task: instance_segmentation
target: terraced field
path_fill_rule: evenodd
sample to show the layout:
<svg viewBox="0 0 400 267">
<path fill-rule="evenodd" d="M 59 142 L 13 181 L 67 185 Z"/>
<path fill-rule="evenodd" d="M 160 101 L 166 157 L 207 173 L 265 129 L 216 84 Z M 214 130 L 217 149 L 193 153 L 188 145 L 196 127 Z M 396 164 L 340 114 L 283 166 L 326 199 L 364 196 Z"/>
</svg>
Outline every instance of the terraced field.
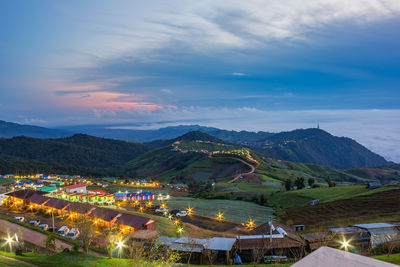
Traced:
<svg viewBox="0 0 400 267">
<path fill-rule="evenodd" d="M 270 205 L 278 206 L 284 209 L 297 206 L 302 206 L 307 205 L 308 202 L 315 199 L 320 199 L 320 202 L 328 202 L 337 200 L 346 199 L 352 198 L 358 196 L 372 194 L 392 189 L 394 187 L 386 186 L 372 190 L 365 187 L 365 185 L 353 185 L 351 186 L 323 187 L 297 190 L 288 191 L 277 193 L 273 195 L 267 200 Z"/>
</svg>

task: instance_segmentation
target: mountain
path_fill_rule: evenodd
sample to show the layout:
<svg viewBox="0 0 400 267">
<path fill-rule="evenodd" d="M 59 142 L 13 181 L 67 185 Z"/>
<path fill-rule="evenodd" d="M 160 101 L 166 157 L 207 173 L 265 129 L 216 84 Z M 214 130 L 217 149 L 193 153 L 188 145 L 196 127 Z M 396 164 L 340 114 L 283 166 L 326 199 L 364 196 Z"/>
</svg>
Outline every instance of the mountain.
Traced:
<svg viewBox="0 0 400 267">
<path fill-rule="evenodd" d="M 387 165 L 391 164 L 381 156 L 369 150 L 352 139 L 344 137 L 337 137 L 332 135 L 327 132 L 320 129 L 313 128 L 311 129 L 303 129 L 275 134 L 266 139 L 263 145 L 258 144 L 254 144 L 253 147 L 273 157 L 289 161 L 309 163 L 317 164 L 339 169 L 358 168 L 367 168 Z"/>
<path fill-rule="evenodd" d="M 33 161 L 52 164 L 81 167 L 84 168 L 117 168 L 121 165 L 150 150 L 144 145 L 136 143 L 95 137 L 81 134 L 78 134 L 70 137 L 54 139 L 42 139 L 26 137 L 15 137 L 8 139 L 0 139 L 0 157 L 10 157 L 28 161 Z"/>
<path fill-rule="evenodd" d="M 168 146 L 172 144 L 177 141 L 207 141 L 217 143 L 228 143 L 211 135 L 198 131 L 192 131 L 187 133 L 186 133 L 181 136 L 178 137 L 173 139 L 163 140 L 157 140 L 150 142 L 144 144 L 146 145 L 153 148 L 158 148 Z"/>
<path fill-rule="evenodd" d="M 38 138 L 58 138 L 65 137 L 73 135 L 73 133 L 65 130 L 52 129 L 41 127 L 29 125 L 25 125 L 14 123 L 4 121 L 0 120 L 0 137 L 7 138 L 18 136 L 26 136 Z"/>
<path fill-rule="evenodd" d="M 158 140 L 162 140 L 173 139 L 180 136 L 192 131 L 200 131 L 205 132 L 209 131 L 218 130 L 217 128 L 207 127 L 196 125 L 187 125 L 171 126 L 153 130 L 143 130 L 131 129 L 131 126 L 117 125 L 82 125 L 78 126 L 73 126 L 63 127 L 59 129 L 64 130 L 71 132 L 78 133 L 82 133 L 94 136 L 123 140 L 127 140 L 139 142 L 143 143 Z"/>
<path fill-rule="evenodd" d="M 336 137 L 323 130 L 315 128 L 294 130 L 295 131 L 283 132 L 274 134 L 266 132 L 251 132 L 243 131 L 239 132 L 233 131 L 219 130 L 214 128 L 204 129 L 207 134 L 201 135 L 199 131 L 191 132 L 178 138 L 167 140 L 159 140 L 145 143 L 151 147 L 160 147 L 168 145 L 180 140 L 200 140 L 221 143 L 233 143 L 246 146 L 255 150 L 267 156 L 288 161 L 308 163 L 316 164 L 338 169 L 363 168 L 368 168 L 388 165 L 390 163 L 381 156 L 369 150 L 352 139 L 344 137 Z"/>
<path fill-rule="evenodd" d="M 96 125 L 71 126 L 60 129 L 49 129 L 40 127 L 24 125 L 19 125 L 14 123 L 0 122 L 0 136 L 8 137 L 20 135 L 43 138 L 52 137 L 63 137 L 72 135 L 72 132 L 77 133 L 84 133 L 105 138 L 112 138 L 121 140 L 141 142 L 146 142 L 146 146 L 153 148 L 157 148 L 169 145 L 188 133 L 201 132 L 208 135 L 204 140 L 218 142 L 233 143 L 249 147 L 267 156 L 289 161 L 317 164 L 339 169 L 360 168 L 369 168 L 391 164 L 382 157 L 372 152 L 355 141 L 349 138 L 343 137 L 336 137 L 320 129 L 302 129 L 286 132 L 277 133 L 241 131 L 231 131 L 197 125 L 184 125 L 167 127 L 154 130 L 139 130 L 129 129 L 129 126 L 107 125 L 106 126 Z M 202 141 L 200 136 L 192 137 Z M 212 137 L 219 139 L 219 141 L 213 140 Z"/>
</svg>

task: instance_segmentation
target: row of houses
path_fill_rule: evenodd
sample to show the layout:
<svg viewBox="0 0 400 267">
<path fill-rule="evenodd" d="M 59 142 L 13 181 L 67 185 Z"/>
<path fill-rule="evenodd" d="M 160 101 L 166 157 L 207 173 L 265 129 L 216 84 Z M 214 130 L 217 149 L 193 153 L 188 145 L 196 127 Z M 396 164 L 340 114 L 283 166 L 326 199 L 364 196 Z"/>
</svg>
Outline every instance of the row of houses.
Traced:
<svg viewBox="0 0 400 267">
<path fill-rule="evenodd" d="M 341 228 L 329 227 L 328 231 L 320 233 L 314 233 L 299 235 L 293 228 L 274 221 L 270 221 L 255 228 L 246 235 L 239 235 L 235 238 L 220 238 L 220 237 L 201 239 L 184 237 L 180 238 L 164 237 L 160 237 L 158 241 L 168 246 L 172 249 L 184 252 L 190 252 L 191 258 L 191 262 L 201 264 L 210 264 L 210 251 L 212 257 L 217 263 L 228 264 L 230 259 L 241 259 L 237 262 L 261 262 L 273 258 L 276 260 L 297 260 L 304 257 L 306 253 L 313 251 L 325 246 L 343 248 L 343 241 L 348 242 L 348 246 L 361 253 L 365 253 L 369 249 L 378 247 L 392 241 L 400 240 L 399 226 L 395 224 L 382 223 L 364 224 L 359 224 Z"/>
<path fill-rule="evenodd" d="M 240 235 L 234 238 L 219 237 L 207 238 L 200 238 L 182 237 L 178 238 L 170 237 L 163 237 L 158 238 L 157 243 L 167 246 L 172 249 L 183 252 L 183 262 L 187 262 L 190 256 L 190 263 L 203 264 L 230 264 L 232 259 L 241 259 L 236 263 L 243 262 L 260 262 L 262 257 L 266 255 L 285 255 L 285 258 L 298 259 L 305 255 L 306 241 L 299 236 L 292 228 L 271 220 L 270 222 L 263 224 L 249 232 L 249 235 Z"/>
<path fill-rule="evenodd" d="M 43 210 L 47 212 L 70 217 L 72 219 L 77 219 L 86 216 L 92 220 L 94 224 L 100 227 L 110 227 L 114 225 L 118 226 L 122 233 L 130 233 L 139 230 L 155 230 L 155 221 L 151 219 L 144 217 L 109 209 L 98 207 L 90 204 L 77 202 L 72 202 L 62 199 L 45 196 L 45 192 L 43 192 L 32 190 L 22 190 L 11 192 L 6 194 L 9 198 L 11 202 L 19 206 L 25 206 L 32 209 Z"/>
<path fill-rule="evenodd" d="M 391 243 L 400 245 L 400 224 L 382 223 L 368 223 L 366 224 L 359 224 L 343 227 L 328 227 L 327 232 L 320 232 L 304 234 L 300 235 L 307 241 L 310 250 L 315 250 L 322 246 L 338 247 L 342 246 L 345 241 L 350 243 L 351 249 L 358 251 L 361 253 L 366 253 L 372 249 Z"/>
</svg>

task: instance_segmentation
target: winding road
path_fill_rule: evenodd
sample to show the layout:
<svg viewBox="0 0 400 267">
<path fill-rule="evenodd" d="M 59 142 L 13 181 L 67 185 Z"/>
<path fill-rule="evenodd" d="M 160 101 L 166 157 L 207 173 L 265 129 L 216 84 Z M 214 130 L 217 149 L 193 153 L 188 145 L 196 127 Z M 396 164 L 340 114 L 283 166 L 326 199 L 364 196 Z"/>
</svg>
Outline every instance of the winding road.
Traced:
<svg viewBox="0 0 400 267">
<path fill-rule="evenodd" d="M 242 175 L 246 175 L 254 173 L 254 172 L 258 166 L 258 165 L 256 166 L 252 165 L 249 163 L 241 159 L 234 157 L 226 157 L 224 158 L 229 158 L 234 159 L 241 162 L 246 165 L 250 167 L 252 169 L 249 172 L 245 173 L 240 173 L 237 175 L 232 179 L 227 183 L 232 183 L 238 180 Z"/>
</svg>

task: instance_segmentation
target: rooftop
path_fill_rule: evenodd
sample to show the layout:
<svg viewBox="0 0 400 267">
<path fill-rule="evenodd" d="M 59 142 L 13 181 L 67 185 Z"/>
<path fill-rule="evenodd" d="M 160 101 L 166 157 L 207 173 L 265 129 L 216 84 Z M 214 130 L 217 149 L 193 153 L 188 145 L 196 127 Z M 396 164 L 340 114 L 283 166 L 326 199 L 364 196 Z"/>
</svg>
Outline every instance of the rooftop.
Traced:
<svg viewBox="0 0 400 267">
<path fill-rule="evenodd" d="M 396 225 L 387 223 L 369 223 L 367 224 L 357 224 L 353 226 L 366 229 L 387 228 L 396 227 Z"/>
<path fill-rule="evenodd" d="M 85 184 L 74 184 L 76 185 L 72 185 L 64 187 L 66 189 L 74 189 L 88 186 Z"/>
</svg>

